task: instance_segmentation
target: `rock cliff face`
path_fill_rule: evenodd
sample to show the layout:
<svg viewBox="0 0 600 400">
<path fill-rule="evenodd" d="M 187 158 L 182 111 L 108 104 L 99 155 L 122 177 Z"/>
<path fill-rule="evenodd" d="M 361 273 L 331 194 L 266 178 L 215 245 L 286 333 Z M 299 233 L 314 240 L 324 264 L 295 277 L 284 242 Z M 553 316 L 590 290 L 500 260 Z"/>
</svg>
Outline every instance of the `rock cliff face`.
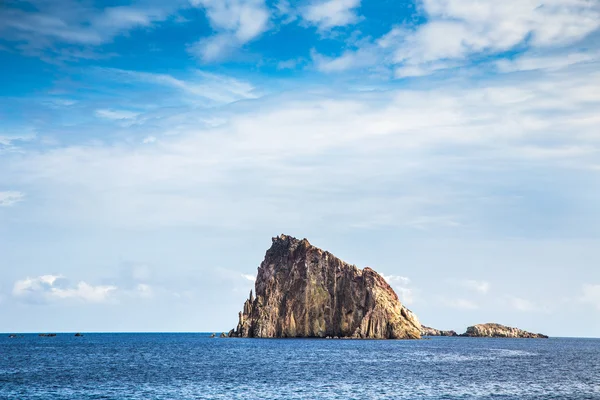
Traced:
<svg viewBox="0 0 600 400">
<path fill-rule="evenodd" d="M 548 338 L 548 336 L 529 332 L 516 328 L 509 327 L 493 323 L 486 324 L 481 324 L 469 327 L 468 327 L 466 332 L 460 336 L 473 337 L 484 337 L 507 338 Z"/>
<path fill-rule="evenodd" d="M 454 331 L 450 330 L 451 331 L 443 331 L 432 328 L 422 325 L 421 334 L 421 336 L 445 336 L 454 337 L 459 335 Z"/>
<path fill-rule="evenodd" d="M 421 326 L 415 315 L 401 304 L 396 294 L 383 278 L 370 268 L 360 269 L 346 263 L 327 252 L 313 246 L 305 239 L 301 240 L 284 235 L 272 239 L 272 244 L 259 268 L 255 285 L 256 299 L 251 292 L 240 313 L 237 328 L 228 334 L 233 337 L 277 338 L 294 337 L 324 337 L 390 339 L 420 339 Z"/>
</svg>

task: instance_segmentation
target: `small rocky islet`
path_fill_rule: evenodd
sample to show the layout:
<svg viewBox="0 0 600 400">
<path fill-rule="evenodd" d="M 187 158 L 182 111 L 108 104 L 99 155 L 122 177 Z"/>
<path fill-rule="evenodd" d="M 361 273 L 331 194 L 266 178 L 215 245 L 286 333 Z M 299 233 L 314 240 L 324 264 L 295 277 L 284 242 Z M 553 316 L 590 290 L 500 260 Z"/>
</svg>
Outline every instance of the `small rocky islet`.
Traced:
<svg viewBox="0 0 600 400">
<path fill-rule="evenodd" d="M 239 315 L 237 327 L 229 332 L 227 337 L 257 338 L 321 338 L 384 339 L 419 339 L 423 336 L 521 338 L 547 338 L 547 336 L 492 323 L 470 326 L 465 333 L 459 335 L 454 331 L 443 331 L 421 325 L 416 315 L 402 304 L 394 291 L 382 276 L 370 268 L 360 269 L 339 259 L 330 253 L 311 245 L 307 239 L 300 240 L 288 235 L 272 237 L 272 244 L 259 267 L 255 283 L 255 297 L 252 290 Z"/>
<path fill-rule="evenodd" d="M 503 338 L 522 338 L 545 339 L 549 338 L 546 335 L 538 333 L 532 333 L 513 327 L 509 327 L 495 323 L 488 323 L 486 324 L 481 324 L 468 327 L 466 332 L 460 335 L 464 337 L 480 337 Z"/>
<path fill-rule="evenodd" d="M 513 338 L 524 338 L 535 339 L 548 338 L 548 336 L 537 333 L 533 333 L 516 328 L 506 326 L 495 323 L 488 323 L 484 324 L 480 324 L 468 327 L 465 333 L 458 334 L 454 331 L 444 331 L 433 328 L 422 326 L 421 335 L 425 337 L 462 337 Z"/>
<path fill-rule="evenodd" d="M 456 332 L 452 330 L 446 331 L 440 330 L 422 325 L 421 332 L 421 336 L 436 337 L 454 337 L 459 336 Z"/>
</svg>

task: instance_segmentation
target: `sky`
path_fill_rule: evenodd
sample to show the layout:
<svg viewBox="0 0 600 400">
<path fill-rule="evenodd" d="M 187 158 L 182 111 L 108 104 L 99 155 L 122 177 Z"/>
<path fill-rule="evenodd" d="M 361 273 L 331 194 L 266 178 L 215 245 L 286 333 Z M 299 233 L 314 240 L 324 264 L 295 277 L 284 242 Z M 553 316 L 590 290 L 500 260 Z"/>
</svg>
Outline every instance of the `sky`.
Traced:
<svg viewBox="0 0 600 400">
<path fill-rule="evenodd" d="M 0 332 L 79 331 L 227 331 L 234 326 L 272 237 L 283 233 L 302 238 L 361 268 L 368 265 L 384 275 L 403 301 L 425 325 L 462 332 L 471 324 L 496 322 L 554 336 L 600 337 L 600 2 L 596 0 L 382 0 L 109 0 L 4 0 L 0 8 Z"/>
</svg>

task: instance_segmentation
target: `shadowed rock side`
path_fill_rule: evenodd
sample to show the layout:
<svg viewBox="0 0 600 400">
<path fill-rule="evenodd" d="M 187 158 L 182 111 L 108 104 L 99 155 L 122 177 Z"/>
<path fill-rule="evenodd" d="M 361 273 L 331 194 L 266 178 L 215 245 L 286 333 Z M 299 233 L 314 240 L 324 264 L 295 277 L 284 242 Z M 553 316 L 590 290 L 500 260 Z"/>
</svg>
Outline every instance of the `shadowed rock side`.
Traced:
<svg viewBox="0 0 600 400">
<path fill-rule="evenodd" d="M 493 323 L 489 323 L 487 324 L 481 324 L 468 327 L 466 333 L 460 335 L 462 336 L 471 337 L 483 337 L 506 338 L 549 338 L 546 335 L 533 333 L 516 328 L 509 327 Z"/>
<path fill-rule="evenodd" d="M 448 331 L 443 331 L 422 325 L 421 334 L 421 336 L 443 336 L 454 337 L 459 335 L 456 332 L 452 330 Z"/>
<path fill-rule="evenodd" d="M 313 246 L 305 239 L 301 240 L 284 235 L 272 239 L 273 243 L 259 268 L 255 285 L 256 299 L 251 293 L 240 314 L 237 328 L 228 334 L 233 337 L 278 338 L 293 337 L 324 337 L 388 339 L 419 339 L 421 327 L 415 315 L 401 304 L 396 294 L 383 278 L 370 268 L 360 269 L 346 263 L 327 252 Z"/>
</svg>

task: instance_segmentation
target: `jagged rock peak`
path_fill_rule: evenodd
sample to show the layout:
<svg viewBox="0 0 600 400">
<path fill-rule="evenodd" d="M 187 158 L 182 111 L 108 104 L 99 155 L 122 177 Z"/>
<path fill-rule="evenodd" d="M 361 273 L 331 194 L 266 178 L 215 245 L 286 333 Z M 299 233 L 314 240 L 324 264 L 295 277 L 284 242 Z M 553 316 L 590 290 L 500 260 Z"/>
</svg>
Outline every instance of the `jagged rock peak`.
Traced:
<svg viewBox="0 0 600 400">
<path fill-rule="evenodd" d="M 341 337 L 386 339 L 393 338 L 415 339 L 420 337 L 421 326 L 415 315 L 401 304 L 396 294 L 383 277 L 370 268 L 361 270 L 314 246 L 305 239 L 300 240 L 284 234 L 272 238 L 272 245 L 267 251 L 264 260 L 258 269 L 254 297 L 251 292 L 240 313 L 237 329 L 230 331 L 230 336 L 271 338 L 278 337 Z"/>
</svg>

